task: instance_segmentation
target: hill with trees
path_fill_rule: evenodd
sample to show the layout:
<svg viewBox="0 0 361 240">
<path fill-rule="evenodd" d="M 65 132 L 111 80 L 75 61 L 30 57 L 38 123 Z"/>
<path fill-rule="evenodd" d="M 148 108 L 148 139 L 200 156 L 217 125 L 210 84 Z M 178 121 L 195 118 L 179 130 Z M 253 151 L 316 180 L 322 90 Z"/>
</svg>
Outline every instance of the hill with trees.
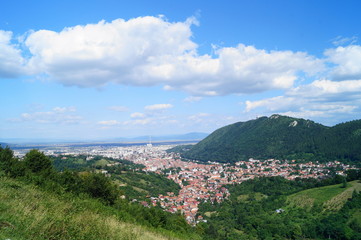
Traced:
<svg viewBox="0 0 361 240">
<path fill-rule="evenodd" d="M 357 120 L 336 125 L 331 128 L 309 120 L 278 115 L 273 115 L 269 117 L 262 117 L 245 122 L 239 122 L 221 128 L 215 131 L 203 140 L 190 148 L 188 151 L 183 151 L 182 156 L 189 159 L 204 161 L 214 161 L 226 163 L 250 159 L 248 158 L 264 159 L 271 158 L 317 160 L 321 161 L 332 160 L 345 160 L 357 162 L 361 161 L 361 120 Z"/>
<path fill-rule="evenodd" d="M 338 176 L 324 180 L 308 179 L 298 179 L 292 181 L 279 177 L 257 178 L 246 181 L 238 185 L 228 185 L 231 195 L 229 199 L 219 204 L 204 203 L 199 206 L 199 213 L 207 220 L 207 224 L 200 224 L 204 229 L 205 235 L 204 239 L 220 240 L 225 239 L 335 239 L 343 240 L 361 239 L 361 192 L 361 182 L 352 178 L 350 173 L 347 178 L 349 182 L 343 184 L 344 177 Z M 361 172 L 358 169 L 358 180 Z"/>
</svg>

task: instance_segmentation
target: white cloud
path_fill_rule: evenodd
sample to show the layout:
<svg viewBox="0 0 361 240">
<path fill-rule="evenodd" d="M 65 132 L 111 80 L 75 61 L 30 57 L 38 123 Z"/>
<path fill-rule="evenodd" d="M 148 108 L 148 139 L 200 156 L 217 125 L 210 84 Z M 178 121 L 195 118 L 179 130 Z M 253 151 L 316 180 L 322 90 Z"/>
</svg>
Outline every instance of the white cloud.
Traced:
<svg viewBox="0 0 361 240">
<path fill-rule="evenodd" d="M 182 101 L 192 103 L 194 102 L 197 102 L 203 99 L 202 97 L 196 96 L 191 96 L 187 97 Z"/>
<path fill-rule="evenodd" d="M 21 50 L 16 45 L 11 43 L 12 37 L 12 32 L 0 30 L 0 78 L 13 78 L 25 73 L 25 69 L 24 67 L 26 62 L 25 60 L 21 55 Z"/>
<path fill-rule="evenodd" d="M 53 108 L 53 111 L 56 112 L 60 113 L 69 112 L 75 112 L 76 110 L 76 108 L 72 106 L 70 107 L 57 107 Z"/>
<path fill-rule="evenodd" d="M 325 51 L 325 55 L 328 57 L 328 61 L 332 62 L 332 63 L 336 64 L 336 67 L 333 67 L 331 71 L 331 76 L 336 80 L 348 80 L 361 79 L 361 46 L 357 45 L 352 45 L 345 47 L 338 47 L 334 49 L 329 49 Z"/>
<path fill-rule="evenodd" d="M 332 39 L 332 44 L 336 45 L 334 46 L 350 45 L 354 44 L 358 41 L 358 37 L 355 36 L 351 37 L 347 37 L 337 36 L 336 38 Z"/>
<path fill-rule="evenodd" d="M 122 123 L 116 120 L 107 120 L 105 121 L 99 121 L 98 124 L 108 126 L 120 125 Z"/>
<path fill-rule="evenodd" d="M 168 109 L 173 107 L 173 105 L 169 104 L 156 104 L 152 105 L 149 105 L 144 107 L 145 110 L 150 111 L 156 111 Z"/>
<path fill-rule="evenodd" d="M 56 107 L 51 111 L 42 112 L 22 113 L 20 117 L 20 118 L 15 119 L 11 119 L 11 121 L 15 122 L 28 121 L 39 123 L 48 124 L 76 124 L 81 122 L 82 119 L 83 118 L 73 113 L 74 112 L 76 111 L 75 107 Z"/>
<path fill-rule="evenodd" d="M 246 101 L 246 112 L 249 112 L 254 109 L 262 107 L 272 112 L 277 111 L 279 111 L 283 109 L 288 109 L 291 107 L 302 105 L 302 101 L 300 100 L 296 101 L 295 102 L 296 98 L 293 98 L 281 96 L 276 96 L 278 97 L 269 98 L 256 101 Z"/>
<path fill-rule="evenodd" d="M 356 80 L 361 79 L 361 45 L 352 45 L 330 49 L 324 52 L 325 58 L 317 58 L 304 52 L 282 51 L 271 51 L 241 44 L 234 47 L 214 47 L 212 54 L 199 54 L 197 45 L 193 40 L 191 27 L 198 24 L 195 18 L 190 18 L 183 22 L 170 22 L 163 17 L 146 16 L 127 20 L 119 19 L 109 22 L 103 21 L 93 24 L 79 25 L 65 28 L 58 32 L 47 30 L 33 31 L 22 38 L 24 52 L 29 52 L 27 60 L 22 57 L 22 48 L 12 43 L 12 32 L 0 31 L 0 77 L 15 77 L 24 72 L 26 64 L 27 73 L 39 74 L 66 85 L 73 85 L 83 87 L 100 87 L 110 83 L 122 84 L 136 86 L 148 86 L 161 85 L 166 90 L 181 90 L 198 97 L 188 97 L 185 101 L 197 101 L 203 96 L 215 96 L 233 94 L 249 94 L 278 89 L 286 90 L 294 88 L 296 80 L 305 76 L 320 77 L 330 73 L 330 80 Z M 338 45 L 348 43 L 355 43 L 356 37 L 349 38 L 337 37 L 333 42 Z M 122 106 L 114 106 L 108 109 L 116 111 L 126 111 Z"/>
<path fill-rule="evenodd" d="M 246 101 L 246 112 L 250 112 L 256 109 L 262 109 L 263 112 L 275 113 L 279 113 L 291 116 L 298 117 L 312 118 L 313 117 L 331 117 L 336 118 L 340 117 L 340 114 L 346 114 L 353 115 L 361 113 L 361 80 L 351 80 L 338 82 L 329 80 L 317 80 L 309 84 L 297 87 L 289 90 L 284 96 L 280 96 L 254 101 Z"/>
<path fill-rule="evenodd" d="M 153 123 L 152 119 L 148 118 L 143 118 L 145 119 L 136 119 L 129 121 L 124 121 L 123 124 L 126 125 L 148 125 L 152 123 Z"/>
<path fill-rule="evenodd" d="M 188 117 L 188 120 L 190 120 L 195 123 L 200 123 L 204 121 L 207 121 L 208 117 L 209 119 L 210 114 L 208 113 L 197 113 L 199 114 L 195 114 Z"/>
<path fill-rule="evenodd" d="M 74 85 L 82 87 L 99 87 L 111 82 L 139 86 L 163 85 L 165 90 L 182 90 L 197 96 L 209 96 L 224 95 L 236 93 L 251 93 L 260 92 L 272 89 L 285 89 L 291 87 L 301 71 L 312 75 L 324 69 L 322 61 L 303 52 L 281 51 L 268 51 L 240 44 L 236 47 L 227 47 L 215 49 L 214 58 L 207 54 L 199 55 L 197 51 L 197 44 L 191 40 L 192 35 L 191 26 L 196 23 L 193 17 L 184 22 L 169 22 L 161 17 L 152 17 L 148 16 L 128 20 L 118 19 L 111 22 L 102 21 L 95 24 L 80 25 L 63 29 L 59 32 L 43 30 L 33 32 L 24 40 L 32 55 L 29 64 L 30 68 L 36 69 L 39 73 L 43 73 L 65 85 Z"/>
<path fill-rule="evenodd" d="M 211 96 L 224 95 L 236 93 L 254 93 L 274 89 L 286 89 L 293 86 L 294 82 L 298 77 L 298 72 L 304 72 L 311 75 L 322 71 L 324 67 L 322 60 L 317 59 L 302 52 L 282 51 L 272 51 L 268 52 L 251 46 L 246 46 L 240 43 L 237 47 L 221 48 L 216 51 L 216 58 L 212 58 L 207 55 L 200 56 L 190 55 L 185 55 L 176 59 L 167 59 L 166 64 L 161 66 L 166 68 L 159 72 L 167 72 L 168 78 L 173 80 L 165 83 L 164 90 L 182 90 L 197 96 Z M 154 71 L 147 71 L 151 74 L 155 74 L 159 71 Z"/>
<path fill-rule="evenodd" d="M 130 117 L 134 119 L 141 119 L 146 117 L 147 116 L 143 113 L 137 112 L 135 112 L 131 114 Z"/>
<path fill-rule="evenodd" d="M 192 33 L 190 29 L 191 21 L 172 23 L 166 21 L 160 17 L 140 17 L 126 21 L 122 19 L 117 19 L 111 22 L 102 21 L 96 24 L 90 24 L 66 28 L 59 32 L 44 30 L 34 32 L 24 41 L 33 55 L 30 62 L 32 66 L 54 78 L 66 85 L 75 85 L 85 87 L 98 87 L 110 82 L 138 85 L 153 85 L 160 82 L 155 79 L 149 80 L 143 77 L 143 73 L 139 72 L 143 67 L 153 63 L 157 59 L 162 56 L 178 56 L 195 50 L 196 44 L 190 40 Z"/>
<path fill-rule="evenodd" d="M 129 110 L 127 107 L 123 106 L 112 106 L 107 109 L 109 109 L 113 111 L 121 112 L 125 112 Z"/>
</svg>

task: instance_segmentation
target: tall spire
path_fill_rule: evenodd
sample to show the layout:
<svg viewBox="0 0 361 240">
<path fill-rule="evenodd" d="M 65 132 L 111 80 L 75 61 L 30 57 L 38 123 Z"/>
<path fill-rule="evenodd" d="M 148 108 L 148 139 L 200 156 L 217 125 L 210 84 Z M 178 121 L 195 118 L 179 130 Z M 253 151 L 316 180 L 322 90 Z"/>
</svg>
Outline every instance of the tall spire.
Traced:
<svg viewBox="0 0 361 240">
<path fill-rule="evenodd" d="M 151 136 L 149 136 L 149 144 L 148 142 L 147 147 L 152 147 L 151 138 Z"/>
</svg>

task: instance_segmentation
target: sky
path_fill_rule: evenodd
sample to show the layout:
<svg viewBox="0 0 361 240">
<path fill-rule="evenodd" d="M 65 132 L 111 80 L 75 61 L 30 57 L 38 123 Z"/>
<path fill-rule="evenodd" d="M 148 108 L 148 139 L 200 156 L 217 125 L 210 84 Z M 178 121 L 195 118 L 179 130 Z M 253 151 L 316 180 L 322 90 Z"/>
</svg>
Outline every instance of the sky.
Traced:
<svg viewBox="0 0 361 240">
<path fill-rule="evenodd" d="M 81 0 L 45 1 L 41 0 L 27 1 L 1 1 L 0 16 L 0 87 L 1 93 L 0 140 L 33 139 L 95 140 L 152 135 L 182 134 L 192 132 L 210 133 L 223 126 L 236 122 L 277 114 L 313 120 L 328 126 L 361 118 L 361 82 L 360 1 L 308 0 L 245 0 L 201 1 L 197 0 L 151 1 Z"/>
</svg>

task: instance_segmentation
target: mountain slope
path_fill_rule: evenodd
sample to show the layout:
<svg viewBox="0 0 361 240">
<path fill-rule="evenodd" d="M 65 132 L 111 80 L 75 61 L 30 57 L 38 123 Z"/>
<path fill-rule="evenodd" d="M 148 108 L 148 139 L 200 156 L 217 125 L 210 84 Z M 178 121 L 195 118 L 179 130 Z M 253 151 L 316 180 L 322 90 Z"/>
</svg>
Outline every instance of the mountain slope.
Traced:
<svg viewBox="0 0 361 240">
<path fill-rule="evenodd" d="M 217 130 L 183 154 L 183 157 L 203 161 L 234 162 L 251 158 L 304 158 L 317 156 L 322 157 L 345 158 L 353 160 L 357 160 L 361 159 L 361 120 L 351 122 L 337 125 L 333 127 L 327 127 L 309 120 L 301 119 L 278 115 L 273 115 L 270 117 L 263 117 L 245 122 L 239 122 L 224 127 Z"/>
</svg>

